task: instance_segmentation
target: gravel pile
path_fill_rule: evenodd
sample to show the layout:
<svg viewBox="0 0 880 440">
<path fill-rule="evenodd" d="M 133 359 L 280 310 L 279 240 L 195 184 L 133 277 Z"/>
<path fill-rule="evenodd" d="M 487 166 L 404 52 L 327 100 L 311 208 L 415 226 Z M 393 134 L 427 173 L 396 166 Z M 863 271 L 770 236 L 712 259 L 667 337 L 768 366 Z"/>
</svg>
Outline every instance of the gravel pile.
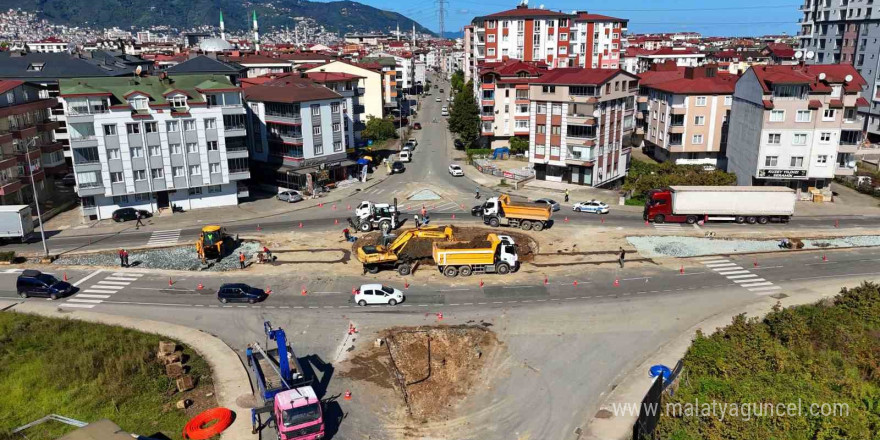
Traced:
<svg viewBox="0 0 880 440">
<path fill-rule="evenodd" d="M 203 269 L 196 252 L 193 244 L 166 248 L 135 250 L 129 250 L 129 260 L 132 267 L 155 269 L 182 270 L 199 271 L 226 271 L 239 269 L 238 252 L 243 252 L 248 260 L 252 259 L 263 247 L 257 242 L 244 242 L 229 255 L 219 262 L 211 264 Z M 56 260 L 53 264 L 64 265 L 99 266 L 119 266 L 118 251 L 87 254 L 64 256 Z"/>
<path fill-rule="evenodd" d="M 692 237 L 658 236 L 635 236 L 626 238 L 630 244 L 637 248 L 640 254 L 646 257 L 691 257 L 721 254 L 786 251 L 778 247 L 779 239 L 765 240 L 719 239 Z M 880 246 L 880 236 L 874 235 L 870 236 L 855 236 L 826 239 L 803 239 L 804 249 L 826 249 L 844 247 L 855 247 Z"/>
</svg>

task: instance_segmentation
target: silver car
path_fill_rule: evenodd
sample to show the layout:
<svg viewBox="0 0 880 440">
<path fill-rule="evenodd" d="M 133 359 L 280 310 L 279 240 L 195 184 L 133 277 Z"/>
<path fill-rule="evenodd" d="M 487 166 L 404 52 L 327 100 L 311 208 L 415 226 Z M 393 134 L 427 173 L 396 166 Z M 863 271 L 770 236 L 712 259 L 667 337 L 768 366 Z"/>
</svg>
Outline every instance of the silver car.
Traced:
<svg viewBox="0 0 880 440">
<path fill-rule="evenodd" d="M 277 199 L 283 201 L 290 203 L 298 202 L 304 200 L 302 195 L 299 191 L 291 190 L 281 192 L 277 195 Z"/>
<path fill-rule="evenodd" d="M 560 209 L 560 204 L 554 200 L 546 198 L 542 198 L 534 201 L 534 203 L 539 204 L 550 206 L 553 212 L 559 211 Z"/>
</svg>

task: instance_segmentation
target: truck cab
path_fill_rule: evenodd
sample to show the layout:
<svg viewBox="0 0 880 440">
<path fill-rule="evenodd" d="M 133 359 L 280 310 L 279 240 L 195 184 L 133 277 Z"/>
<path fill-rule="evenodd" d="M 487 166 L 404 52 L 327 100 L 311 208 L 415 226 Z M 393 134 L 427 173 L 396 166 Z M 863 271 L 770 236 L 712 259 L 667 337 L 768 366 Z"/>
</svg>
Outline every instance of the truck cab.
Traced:
<svg viewBox="0 0 880 440">
<path fill-rule="evenodd" d="M 274 401 L 274 414 L 278 429 L 279 439 L 284 440 L 314 440 L 323 439 L 325 434 L 321 404 L 311 385 L 282 392 L 276 395 Z"/>
<path fill-rule="evenodd" d="M 668 190 L 652 190 L 648 192 L 643 213 L 643 220 L 649 221 L 653 221 L 657 215 L 663 215 L 665 219 L 669 219 L 673 217 L 672 208 L 672 193 Z"/>
</svg>

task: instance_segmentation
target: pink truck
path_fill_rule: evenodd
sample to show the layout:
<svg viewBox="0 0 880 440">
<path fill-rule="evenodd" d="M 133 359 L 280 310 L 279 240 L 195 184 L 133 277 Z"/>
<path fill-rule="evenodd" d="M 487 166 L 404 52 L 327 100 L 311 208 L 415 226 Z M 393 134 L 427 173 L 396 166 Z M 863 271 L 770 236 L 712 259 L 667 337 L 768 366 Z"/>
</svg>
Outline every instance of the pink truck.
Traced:
<svg viewBox="0 0 880 440">
<path fill-rule="evenodd" d="M 278 393 L 274 398 L 274 412 L 278 432 L 280 440 L 316 440 L 323 439 L 325 434 L 322 412 L 321 403 L 311 386 L 306 386 Z"/>
</svg>

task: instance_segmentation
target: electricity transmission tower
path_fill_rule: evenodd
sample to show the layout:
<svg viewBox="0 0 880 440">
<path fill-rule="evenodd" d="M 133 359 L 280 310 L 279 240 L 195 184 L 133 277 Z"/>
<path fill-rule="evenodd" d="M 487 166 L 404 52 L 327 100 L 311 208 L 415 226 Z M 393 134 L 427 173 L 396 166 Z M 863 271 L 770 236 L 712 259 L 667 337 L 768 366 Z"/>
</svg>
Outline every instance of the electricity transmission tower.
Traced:
<svg viewBox="0 0 880 440">
<path fill-rule="evenodd" d="M 438 13 L 439 19 L 439 32 L 440 38 L 445 38 L 445 4 L 447 0 L 437 0 Z"/>
</svg>

